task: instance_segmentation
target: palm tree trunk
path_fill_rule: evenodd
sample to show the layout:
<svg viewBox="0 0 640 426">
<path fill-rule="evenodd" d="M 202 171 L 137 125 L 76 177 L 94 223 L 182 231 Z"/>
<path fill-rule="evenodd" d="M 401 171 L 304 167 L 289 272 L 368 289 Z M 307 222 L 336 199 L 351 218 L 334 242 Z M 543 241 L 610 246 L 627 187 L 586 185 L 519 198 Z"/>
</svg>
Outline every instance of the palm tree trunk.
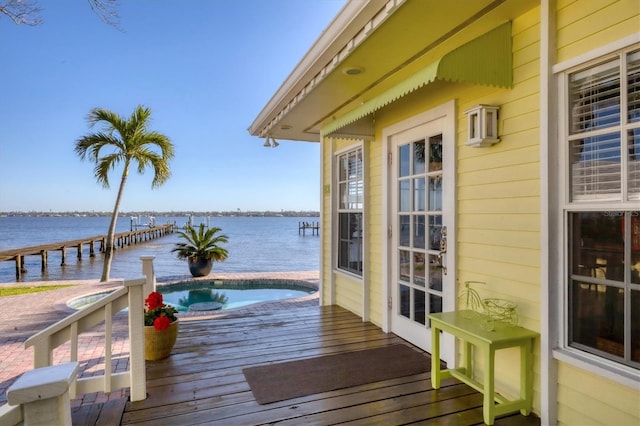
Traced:
<svg viewBox="0 0 640 426">
<path fill-rule="evenodd" d="M 109 280 L 114 248 L 115 231 L 116 227 L 120 204 L 128 174 L 129 163 L 128 159 L 125 161 L 124 168 L 113 212 L 107 236 L 105 247 L 105 253 L 102 276 L 100 281 L 105 282 Z"/>
</svg>

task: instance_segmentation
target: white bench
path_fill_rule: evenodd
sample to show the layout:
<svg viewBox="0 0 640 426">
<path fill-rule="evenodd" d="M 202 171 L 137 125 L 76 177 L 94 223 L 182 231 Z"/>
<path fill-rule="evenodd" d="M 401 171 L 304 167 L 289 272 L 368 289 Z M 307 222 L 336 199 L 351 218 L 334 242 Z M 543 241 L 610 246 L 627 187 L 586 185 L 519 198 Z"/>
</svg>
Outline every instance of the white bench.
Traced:
<svg viewBox="0 0 640 426">
<path fill-rule="evenodd" d="M 25 426 L 40 425 L 44 426 L 57 425 L 72 425 L 69 389 L 70 385 L 76 378 L 79 368 L 79 362 L 71 362 L 35 369 L 26 372 L 9 387 L 6 394 L 8 405 L 22 405 L 22 413 Z"/>
</svg>

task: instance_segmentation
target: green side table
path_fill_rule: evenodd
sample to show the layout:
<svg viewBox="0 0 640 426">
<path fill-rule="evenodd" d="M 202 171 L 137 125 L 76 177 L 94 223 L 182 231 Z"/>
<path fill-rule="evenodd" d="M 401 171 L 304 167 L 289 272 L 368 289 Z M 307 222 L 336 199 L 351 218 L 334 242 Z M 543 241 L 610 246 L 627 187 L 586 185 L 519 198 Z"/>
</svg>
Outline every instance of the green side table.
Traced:
<svg viewBox="0 0 640 426">
<path fill-rule="evenodd" d="M 539 337 L 539 333 L 517 326 L 504 325 L 492 331 L 484 329 L 478 320 L 473 318 L 475 312 L 469 311 L 456 311 L 431 314 L 427 317 L 431 320 L 432 352 L 431 380 L 433 388 L 438 389 L 443 378 L 453 377 L 467 384 L 483 394 L 483 408 L 484 422 L 489 425 L 493 425 L 496 416 L 511 413 L 520 410 L 521 414 L 527 415 L 531 412 L 533 395 L 533 356 L 532 351 L 535 340 Z M 510 401 L 495 393 L 495 351 L 512 347 L 520 347 L 520 399 Z M 440 331 L 446 332 L 461 340 L 464 345 L 463 367 L 440 370 Z M 473 379 L 472 348 L 485 352 L 484 375 L 484 381 L 481 383 Z"/>
</svg>

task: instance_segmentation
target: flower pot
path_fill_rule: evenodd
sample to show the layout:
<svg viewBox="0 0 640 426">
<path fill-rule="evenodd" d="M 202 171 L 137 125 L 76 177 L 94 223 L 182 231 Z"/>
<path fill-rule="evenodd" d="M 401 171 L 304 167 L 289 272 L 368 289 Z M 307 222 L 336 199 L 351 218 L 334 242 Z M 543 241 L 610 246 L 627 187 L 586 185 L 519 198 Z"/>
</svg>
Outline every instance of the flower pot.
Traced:
<svg viewBox="0 0 640 426">
<path fill-rule="evenodd" d="M 213 263 L 211 259 L 199 258 L 189 258 L 188 261 L 190 271 L 193 277 L 200 277 L 208 275 L 211 272 Z"/>
<path fill-rule="evenodd" d="M 145 346 L 145 360 L 151 361 L 160 360 L 168 357 L 170 354 L 173 348 L 177 338 L 179 319 L 170 324 L 168 328 L 164 330 L 158 330 L 153 326 L 144 326 Z"/>
</svg>

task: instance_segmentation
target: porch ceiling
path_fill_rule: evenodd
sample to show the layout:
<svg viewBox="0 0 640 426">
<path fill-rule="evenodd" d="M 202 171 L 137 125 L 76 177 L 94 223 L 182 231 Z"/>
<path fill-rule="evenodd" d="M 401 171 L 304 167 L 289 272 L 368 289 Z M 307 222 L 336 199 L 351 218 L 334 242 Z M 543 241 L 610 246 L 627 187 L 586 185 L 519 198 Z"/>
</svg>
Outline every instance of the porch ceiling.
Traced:
<svg viewBox="0 0 640 426">
<path fill-rule="evenodd" d="M 278 139 L 308 141 L 319 141 L 321 129 L 337 118 L 382 94 L 462 45 L 539 4 L 536 0 L 449 0 L 445 3 L 438 0 L 404 0 L 390 1 L 380 8 L 384 2 L 372 0 L 366 3 L 371 7 L 361 9 L 349 23 L 363 25 L 362 31 L 355 33 L 353 26 L 345 24 L 338 28 L 329 28 L 321 37 L 333 37 L 333 47 L 324 50 L 338 52 L 328 63 L 326 55 L 309 58 L 311 50 L 261 112 L 248 130 L 252 135 L 264 137 L 269 135 Z M 348 74 L 346 70 L 363 70 L 360 74 Z M 346 31 L 351 31 L 352 38 L 343 36 Z M 327 34 L 331 30 L 340 34 Z M 340 14 L 333 23 L 340 21 Z"/>
</svg>

